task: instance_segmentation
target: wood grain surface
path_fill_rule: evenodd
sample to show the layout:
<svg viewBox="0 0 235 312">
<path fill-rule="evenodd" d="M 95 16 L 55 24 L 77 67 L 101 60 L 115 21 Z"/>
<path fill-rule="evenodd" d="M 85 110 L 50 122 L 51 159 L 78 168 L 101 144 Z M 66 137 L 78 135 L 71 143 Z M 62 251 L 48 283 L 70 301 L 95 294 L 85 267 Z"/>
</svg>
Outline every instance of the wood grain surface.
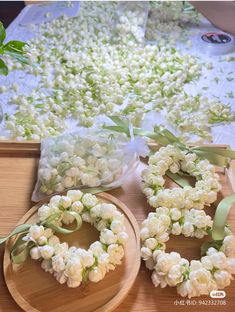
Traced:
<svg viewBox="0 0 235 312">
<path fill-rule="evenodd" d="M 30 199 L 36 178 L 39 153 L 35 152 L 34 147 L 34 142 L 32 148 L 34 152 L 24 153 L 17 152 L 18 146 L 15 153 L 6 153 L 6 144 L 1 155 L 1 142 L 0 145 L 0 236 L 4 236 L 12 230 L 19 220 L 33 205 Z M 213 300 L 206 296 L 189 300 L 184 299 L 177 295 L 175 288 L 168 287 L 163 289 L 159 288 L 154 288 L 150 280 L 151 272 L 142 264 L 136 281 L 125 300 L 117 308 L 114 312 L 163 312 L 174 311 L 178 312 L 191 311 L 217 311 L 230 312 L 234 311 L 235 301 L 235 281 L 225 290 L 227 294 L 223 306 L 221 299 Z M 152 210 L 147 203 L 145 196 L 141 193 L 140 186 L 140 178 L 139 174 L 145 165 L 141 163 L 137 171 L 128 177 L 122 188 L 108 192 L 113 195 L 125 203 L 135 216 L 139 224 L 145 219 L 148 213 Z M 203 240 L 173 236 L 167 244 L 167 250 L 170 251 L 174 250 L 180 252 L 182 256 L 190 260 L 200 258 L 200 246 Z M 1 267 L 0 288 L 0 311 L 17 312 L 21 310 L 11 297 L 6 286 Z M 228 178 L 227 172 L 220 171 L 222 189 L 218 197 L 218 202 L 225 196 L 231 194 L 232 187 Z M 229 216 L 229 224 L 235 233 L 235 209 L 232 209 Z M 209 214 L 214 215 L 214 207 L 207 209 Z M 234 162 L 230 170 L 229 175 L 230 177 L 234 171 Z M 0 256 L 3 257 L 4 247 L 0 246 Z M 174 183 L 167 179 L 167 186 L 172 186 Z"/>
</svg>

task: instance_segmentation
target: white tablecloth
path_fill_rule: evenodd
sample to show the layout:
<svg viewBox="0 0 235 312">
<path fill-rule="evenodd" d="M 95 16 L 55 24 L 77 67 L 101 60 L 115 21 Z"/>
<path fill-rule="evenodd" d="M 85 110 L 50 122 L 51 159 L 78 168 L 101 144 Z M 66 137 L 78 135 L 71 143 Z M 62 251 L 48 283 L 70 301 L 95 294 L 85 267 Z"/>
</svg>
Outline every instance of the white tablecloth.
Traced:
<svg viewBox="0 0 235 312">
<path fill-rule="evenodd" d="M 226 55 L 214 56 L 207 56 L 204 48 L 198 48 L 198 44 L 200 36 L 203 32 L 212 31 L 217 31 L 207 20 L 202 20 L 200 26 L 189 30 L 189 36 L 193 44 L 190 48 L 180 42 L 178 46 L 184 54 L 186 52 L 199 57 L 199 62 L 206 63 L 212 62 L 213 66 L 213 69 L 209 70 L 204 65 L 202 75 L 198 81 L 185 85 L 185 90 L 191 94 L 204 94 L 210 98 L 217 97 L 224 103 L 230 104 L 235 112 L 235 98 L 229 98 L 227 93 L 233 91 L 235 96 L 235 61 L 231 62 L 224 61 L 226 57 L 230 55 L 235 57 L 235 52 Z M 34 33 L 29 28 L 26 24 L 32 20 L 32 15 L 37 24 L 46 19 L 45 14 L 47 12 L 55 12 L 55 16 L 59 15 L 59 10 L 62 14 L 68 10 L 62 3 L 54 3 L 46 5 L 30 5 L 24 8 L 14 21 L 10 25 L 7 30 L 7 35 L 9 40 L 16 39 L 26 41 L 33 37 Z M 38 80 L 34 77 L 21 71 L 13 71 L 6 77 L 0 77 L 0 85 L 10 86 L 15 81 L 19 86 L 18 93 L 30 93 L 30 90 L 37 85 Z M 235 122 L 229 123 L 231 124 L 213 126 L 212 132 L 214 143 L 229 144 L 235 149 Z M 13 93 L 13 91 L 9 91 L 0 95 L 1 96 L 0 100 L 3 107 L 4 111 L 11 115 L 14 112 L 14 108 L 8 104 L 8 100 Z M 229 81 L 225 78 L 233 76 L 234 80 Z M 1 130 L 0 128 L 1 134 L 4 134 L 4 124 Z M 207 91 L 201 88 L 207 86 Z M 71 127 L 72 128 L 76 125 L 72 122 Z M 215 81 L 215 77 L 219 78 L 218 82 Z M 55 11 L 55 5 L 57 5 L 57 9 Z"/>
</svg>

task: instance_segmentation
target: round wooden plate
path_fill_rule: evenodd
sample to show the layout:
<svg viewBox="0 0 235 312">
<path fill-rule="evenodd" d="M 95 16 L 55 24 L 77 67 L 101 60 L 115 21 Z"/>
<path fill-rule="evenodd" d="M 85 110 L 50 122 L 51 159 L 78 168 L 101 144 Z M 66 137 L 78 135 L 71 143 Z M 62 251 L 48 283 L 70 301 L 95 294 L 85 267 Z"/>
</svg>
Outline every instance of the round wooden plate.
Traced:
<svg viewBox="0 0 235 312">
<path fill-rule="evenodd" d="M 138 225 L 134 217 L 127 207 L 120 201 L 114 197 L 106 193 L 100 193 L 96 195 L 103 201 L 114 203 L 117 207 L 125 216 L 125 220 L 126 230 L 129 236 L 125 248 L 125 256 L 121 265 L 117 266 L 114 271 L 110 271 L 100 283 L 93 283 L 89 282 L 77 288 L 69 288 L 65 285 L 59 284 L 53 276 L 42 269 L 39 262 L 28 258 L 24 264 L 18 265 L 12 264 L 9 251 L 10 247 L 14 241 L 14 238 L 8 241 L 6 245 L 4 257 L 4 273 L 7 286 L 12 296 L 16 302 L 23 310 L 33 312 L 43 312 L 47 311 L 54 312 L 91 312 L 89 311 L 102 312 L 113 311 L 124 299 L 133 285 L 139 270 L 140 264 L 140 259 L 139 232 Z M 84 222 L 80 230 L 71 234 L 60 236 L 62 241 L 66 241 L 71 245 L 87 248 L 93 242 L 99 238 L 99 232 L 92 226 Z M 37 220 L 37 209 L 42 205 L 42 201 L 28 211 L 18 224 L 27 223 L 35 223 Z"/>
</svg>

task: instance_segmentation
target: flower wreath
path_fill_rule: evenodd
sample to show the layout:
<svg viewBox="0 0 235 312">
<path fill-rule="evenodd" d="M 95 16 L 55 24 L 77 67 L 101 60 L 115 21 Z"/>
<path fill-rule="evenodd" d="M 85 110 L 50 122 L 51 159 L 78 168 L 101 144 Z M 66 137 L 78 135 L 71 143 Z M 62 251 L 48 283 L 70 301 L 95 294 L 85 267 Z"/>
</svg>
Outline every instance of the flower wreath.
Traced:
<svg viewBox="0 0 235 312">
<path fill-rule="evenodd" d="M 210 164 L 208 160 L 200 160 L 196 154 L 188 151 L 183 151 L 172 145 L 168 145 L 168 146 L 160 148 L 161 149 L 149 158 L 149 164 L 147 169 L 143 170 L 142 174 L 143 182 L 143 192 L 147 197 L 150 206 L 155 208 L 163 206 L 170 208 L 189 209 L 193 208 L 198 209 L 203 209 L 205 205 L 209 205 L 215 201 L 217 197 L 217 193 L 220 189 L 219 177 L 215 172 L 214 166 Z M 174 174 L 180 171 L 188 174 L 196 178 L 197 180 L 195 187 L 187 186 L 182 188 L 164 189 L 164 185 L 165 181 L 163 177 L 166 174 L 167 170 Z"/>
<path fill-rule="evenodd" d="M 29 250 L 31 258 L 37 260 L 42 260 L 41 266 L 45 271 L 54 275 L 58 282 L 62 284 L 67 282 L 68 287 L 78 287 L 82 281 L 88 280 L 94 282 L 98 282 L 103 279 L 106 273 L 110 270 L 114 270 L 116 265 L 121 264 L 121 260 L 124 255 L 124 250 L 123 245 L 128 236 L 125 231 L 124 220 L 124 216 L 117 209 L 115 205 L 108 203 L 100 202 L 96 196 L 89 193 L 84 194 L 78 190 L 69 190 L 66 196 L 57 195 L 52 197 L 49 203 L 43 205 L 38 209 L 39 223 L 30 226 L 27 235 L 22 236 L 22 241 L 30 246 Z M 81 248 L 71 247 L 65 242 L 61 243 L 59 239 L 54 233 L 56 231 L 63 233 L 68 233 L 72 231 L 62 227 L 63 224 L 70 224 L 76 220 L 77 224 L 75 231 L 80 227 L 83 221 L 90 223 L 100 232 L 100 240 L 92 243 L 87 250 Z"/>
<path fill-rule="evenodd" d="M 235 238 L 227 226 L 225 229 L 225 237 L 221 240 L 210 243 L 204 244 L 202 249 L 204 256 L 199 260 L 192 260 L 189 264 L 189 261 L 181 257 L 179 253 L 175 252 L 166 253 L 166 243 L 169 239 L 169 234 L 200 238 L 211 233 L 212 229 L 212 222 L 211 217 L 202 210 L 205 204 L 208 205 L 215 201 L 217 192 L 220 188 L 218 177 L 214 172 L 213 166 L 206 160 L 199 160 L 195 154 L 181 151 L 176 147 L 167 145 L 149 158 L 149 165 L 147 169 L 143 171 L 142 176 L 144 180 L 143 187 L 143 191 L 147 195 L 149 203 L 156 208 L 155 212 L 151 212 L 143 222 L 140 234 L 142 244 L 141 255 L 148 269 L 153 270 L 152 276 L 152 280 L 155 287 L 161 286 L 163 288 L 168 285 L 177 287 L 177 292 L 182 296 L 192 297 L 209 294 L 213 290 L 222 289 L 229 285 L 235 273 Z M 187 187 L 180 189 L 175 188 L 171 190 L 163 189 L 164 180 L 162 176 L 169 170 L 174 173 L 178 172 L 180 169 L 194 176 L 198 181 L 195 188 Z"/>
</svg>

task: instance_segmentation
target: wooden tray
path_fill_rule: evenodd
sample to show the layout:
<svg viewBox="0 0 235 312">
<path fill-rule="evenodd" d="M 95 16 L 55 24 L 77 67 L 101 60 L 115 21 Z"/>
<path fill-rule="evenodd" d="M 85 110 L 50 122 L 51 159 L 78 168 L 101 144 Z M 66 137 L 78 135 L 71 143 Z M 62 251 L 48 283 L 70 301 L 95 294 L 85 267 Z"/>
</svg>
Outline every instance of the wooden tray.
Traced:
<svg viewBox="0 0 235 312">
<path fill-rule="evenodd" d="M 1 142 L 0 148 L 0 236 L 5 236 L 11 231 L 22 217 L 33 205 L 30 199 L 36 178 L 40 145 L 33 142 L 29 143 Z M 190 300 L 184 299 L 177 295 L 175 288 L 168 287 L 164 289 L 158 288 L 154 288 L 150 280 L 151 272 L 142 264 L 137 278 L 131 290 L 126 298 L 115 310 L 115 312 L 166 312 L 173 311 L 182 312 L 186 311 L 205 312 L 209 309 L 213 309 L 213 311 L 221 311 L 220 299 L 212 301 L 209 297 L 194 298 Z M 136 172 L 126 180 L 122 188 L 108 192 L 116 197 L 126 204 L 135 216 L 139 224 L 144 220 L 151 209 L 146 202 L 145 196 L 141 193 L 139 172 L 143 169 L 144 164 L 141 164 Z M 199 259 L 200 255 L 199 250 L 202 240 L 180 237 L 171 237 L 168 246 L 168 250 L 175 250 L 181 253 L 183 257 L 190 259 Z M 218 201 L 235 191 L 235 184 L 234 182 L 235 170 L 234 160 L 229 169 L 224 171 L 219 172 L 221 179 L 222 189 L 219 194 Z M 1 270 L 0 283 L 0 311 L 15 312 L 22 311 L 13 300 L 8 291 Z M 229 287 L 225 289 L 227 295 L 225 299 L 225 305 L 222 305 L 223 312 L 230 312 L 234 311 L 235 299 L 235 280 Z M 229 216 L 229 223 L 235 233 L 235 209 L 232 209 Z M 4 248 L 0 245 L 0 255 L 2 258 Z M 167 182 L 168 186 L 175 185 L 168 178 Z M 214 208 L 210 208 L 210 214 L 214 214 Z M 226 145 L 220 145 L 221 148 L 226 148 Z M 214 306 L 208 308 L 208 304 Z"/>
<path fill-rule="evenodd" d="M 125 205 L 119 200 L 109 194 L 101 193 L 96 196 L 102 201 L 115 204 L 119 210 L 124 214 L 126 230 L 129 236 L 125 249 L 125 256 L 122 265 L 116 267 L 114 271 L 109 272 L 101 282 L 97 283 L 87 283 L 76 289 L 71 289 L 64 285 L 60 285 L 52 275 L 42 271 L 39 262 L 28 258 L 25 264 L 19 265 L 12 265 L 9 250 L 15 239 L 8 241 L 4 256 L 4 273 L 7 286 L 12 296 L 21 308 L 28 312 L 61 311 L 67 311 L 76 312 L 78 307 L 80 312 L 103 311 L 112 311 L 121 303 L 128 293 L 132 286 L 138 273 L 140 265 L 140 253 L 139 232 L 138 225 L 135 218 Z M 93 242 L 99 239 L 99 233 L 95 228 L 84 222 L 80 230 L 70 235 L 58 235 L 62 241 L 66 241 L 70 245 L 78 245 L 79 240 L 79 247 L 86 248 Z M 37 210 L 42 204 L 39 203 L 28 211 L 18 223 L 35 223 L 38 221 Z"/>
</svg>

